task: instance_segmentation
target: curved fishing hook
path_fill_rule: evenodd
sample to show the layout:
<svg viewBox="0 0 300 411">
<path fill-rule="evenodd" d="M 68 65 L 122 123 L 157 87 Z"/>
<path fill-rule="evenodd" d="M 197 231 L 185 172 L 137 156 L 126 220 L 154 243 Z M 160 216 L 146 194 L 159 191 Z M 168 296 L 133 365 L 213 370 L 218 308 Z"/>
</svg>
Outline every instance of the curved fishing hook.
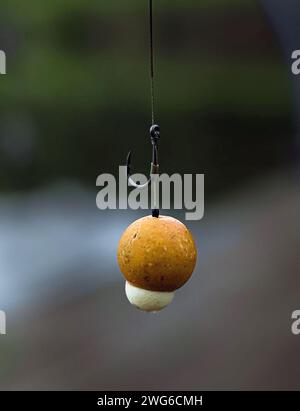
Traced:
<svg viewBox="0 0 300 411">
<path fill-rule="evenodd" d="M 139 189 L 143 189 L 147 187 L 151 183 L 153 174 L 159 174 L 158 153 L 158 145 L 160 137 L 160 128 L 157 124 L 150 127 L 150 134 L 152 146 L 152 158 L 149 178 L 145 184 L 139 184 L 135 183 L 131 177 L 131 167 L 132 153 L 130 150 L 127 156 L 127 163 L 126 161 L 127 169 L 127 177 L 130 184 L 132 186 Z M 155 218 L 159 216 L 159 210 L 157 209 L 152 210 L 152 214 Z"/>
<path fill-rule="evenodd" d="M 143 184 L 139 184 L 135 183 L 131 177 L 131 167 L 132 151 L 129 151 L 127 158 L 126 164 L 127 166 L 127 177 L 129 181 L 130 185 L 131 185 L 136 188 L 141 189 L 145 188 L 146 187 L 150 184 L 151 180 L 151 175 L 156 174 L 158 174 L 159 170 L 158 157 L 158 144 L 160 136 L 160 127 L 157 125 L 153 125 L 150 130 L 151 141 L 152 145 L 152 158 L 150 172 L 150 176 L 147 182 Z"/>
</svg>

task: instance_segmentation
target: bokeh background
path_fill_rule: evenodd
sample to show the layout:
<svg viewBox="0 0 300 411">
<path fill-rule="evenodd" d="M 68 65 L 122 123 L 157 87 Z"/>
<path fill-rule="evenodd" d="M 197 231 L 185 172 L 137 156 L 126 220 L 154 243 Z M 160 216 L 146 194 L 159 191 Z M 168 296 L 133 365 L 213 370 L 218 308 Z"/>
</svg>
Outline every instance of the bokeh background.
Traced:
<svg viewBox="0 0 300 411">
<path fill-rule="evenodd" d="M 0 336 L 0 389 L 45 390 L 109 390 L 300 389 L 300 338 L 291 334 L 291 312 L 300 308 L 300 264 L 299 183 L 298 166 L 300 113 L 299 78 L 291 74 L 291 52 L 300 48 L 300 6 L 298 0 L 159 0 L 155 1 L 155 21 L 157 117 L 162 129 L 160 152 L 161 169 L 168 173 L 205 173 L 205 219 L 187 224 L 194 236 L 199 250 L 199 261 L 192 280 L 177 293 L 173 304 L 161 313 L 150 316 L 135 309 L 125 299 L 124 284 L 115 259 L 118 239 L 128 224 L 146 213 L 141 211 L 99 211 L 96 207 L 96 177 L 103 172 L 116 174 L 130 147 L 134 149 L 134 166 L 141 172 L 148 172 L 150 149 L 148 132 L 150 123 L 148 28 L 147 0 L 113 1 L 85 0 L 43 1 L 1 0 L 0 47 L 7 55 L 7 75 L 0 78 L 0 309 L 7 312 L 7 336 Z M 170 210 L 168 214 L 184 219 L 184 213 Z"/>
</svg>

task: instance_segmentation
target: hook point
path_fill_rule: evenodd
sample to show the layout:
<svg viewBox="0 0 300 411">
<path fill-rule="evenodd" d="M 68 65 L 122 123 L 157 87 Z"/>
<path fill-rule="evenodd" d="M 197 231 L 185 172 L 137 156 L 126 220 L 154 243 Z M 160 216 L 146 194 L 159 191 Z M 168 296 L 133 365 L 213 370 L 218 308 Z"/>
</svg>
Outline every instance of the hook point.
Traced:
<svg viewBox="0 0 300 411">
<path fill-rule="evenodd" d="M 131 165 L 131 161 L 132 151 L 130 150 L 127 155 L 127 161 L 126 159 L 127 166 L 130 166 Z"/>
</svg>

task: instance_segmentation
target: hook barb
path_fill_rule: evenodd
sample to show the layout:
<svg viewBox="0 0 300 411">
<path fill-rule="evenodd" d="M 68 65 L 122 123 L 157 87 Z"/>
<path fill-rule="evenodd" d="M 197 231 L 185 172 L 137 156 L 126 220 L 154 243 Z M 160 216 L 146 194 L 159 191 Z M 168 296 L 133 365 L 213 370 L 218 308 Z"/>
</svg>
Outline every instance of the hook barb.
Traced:
<svg viewBox="0 0 300 411">
<path fill-rule="evenodd" d="M 130 176 L 131 172 L 131 158 L 132 154 L 131 150 L 130 150 L 127 155 L 126 163 L 127 169 L 127 176 Z"/>
</svg>

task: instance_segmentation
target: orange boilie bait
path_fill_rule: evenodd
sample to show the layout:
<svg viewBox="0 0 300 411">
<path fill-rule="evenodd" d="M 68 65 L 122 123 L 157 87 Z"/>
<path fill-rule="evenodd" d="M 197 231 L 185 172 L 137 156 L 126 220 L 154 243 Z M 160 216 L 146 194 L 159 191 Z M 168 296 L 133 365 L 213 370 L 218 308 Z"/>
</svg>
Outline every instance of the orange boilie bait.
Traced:
<svg viewBox="0 0 300 411">
<path fill-rule="evenodd" d="M 171 217 L 161 216 L 155 219 L 151 216 L 147 216 L 136 221 L 127 228 L 120 239 L 118 251 L 118 260 L 120 268 L 126 280 L 126 293 L 130 302 L 137 307 L 146 311 L 157 311 L 163 308 L 171 302 L 174 295 L 174 291 L 183 286 L 188 280 L 192 274 L 195 267 L 197 256 L 197 252 L 193 238 L 186 226 L 179 221 Z"/>
</svg>

